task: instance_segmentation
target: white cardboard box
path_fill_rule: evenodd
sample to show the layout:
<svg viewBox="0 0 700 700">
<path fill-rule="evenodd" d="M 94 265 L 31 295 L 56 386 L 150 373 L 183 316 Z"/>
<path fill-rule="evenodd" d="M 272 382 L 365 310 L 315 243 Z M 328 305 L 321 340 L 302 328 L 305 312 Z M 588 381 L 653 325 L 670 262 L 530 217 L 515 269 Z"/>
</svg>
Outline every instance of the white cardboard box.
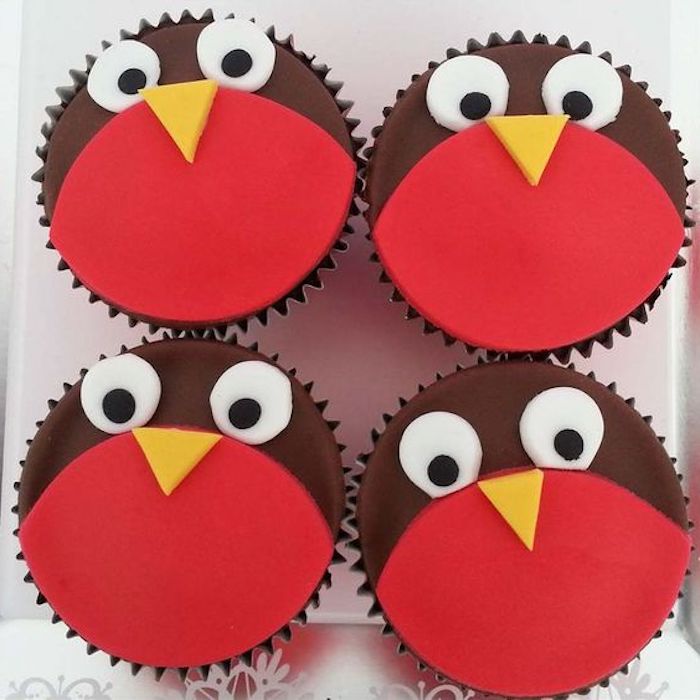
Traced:
<svg viewBox="0 0 700 700">
<path fill-rule="evenodd" d="M 503 0 L 384 1 L 360 0 L 223 2 L 24 0 L 16 193 L 14 278 L 11 311 L 6 426 L 0 509 L 0 700 L 34 698 L 231 698 L 231 685 L 259 675 L 274 676 L 274 668 L 234 669 L 230 678 L 211 678 L 208 685 L 191 676 L 184 685 L 174 676 L 157 685 L 146 672 L 132 680 L 124 663 L 112 669 L 102 655 L 86 656 L 80 640 L 65 640 L 61 626 L 50 625 L 47 608 L 34 605 L 35 591 L 21 581 L 27 570 L 15 558 L 14 482 L 36 421 L 45 416 L 47 399 L 60 396 L 62 382 L 75 379 L 80 368 L 92 364 L 100 353 L 113 354 L 122 343 L 137 344 L 148 328 L 129 328 L 125 317 L 109 318 L 105 306 L 88 304 L 86 289 L 71 290 L 71 274 L 56 272 L 57 254 L 45 249 L 46 231 L 38 225 L 37 185 L 28 179 L 40 163 L 34 155 L 45 106 L 55 102 L 54 87 L 68 83 L 67 69 L 83 67 L 85 53 L 98 53 L 101 39 L 116 40 L 119 28 L 135 28 L 143 15 L 154 22 L 165 9 L 176 15 L 187 6 L 195 13 L 211 5 L 220 16 L 232 11 L 295 34 L 298 46 L 333 66 L 331 77 L 345 81 L 342 96 L 354 100 L 363 136 L 382 119 L 381 108 L 431 59 L 440 59 L 449 46 L 463 46 L 469 37 L 484 38 L 492 31 L 567 34 L 575 41 L 589 40 L 596 51 L 610 50 L 674 110 L 674 124 L 685 131 L 685 150 L 700 164 L 700 112 L 697 73 L 700 63 L 700 5 L 692 0 L 543 0 L 528 3 Z M 469 359 L 459 347 L 445 348 L 439 336 L 422 337 L 420 321 L 405 322 L 402 307 L 388 303 L 389 286 L 378 284 L 378 268 L 367 261 L 371 247 L 360 234 L 350 237 L 350 251 L 338 256 L 339 270 L 325 274 L 326 289 L 310 293 L 308 302 L 263 328 L 253 322 L 245 340 L 259 339 L 263 352 L 279 352 L 283 366 L 296 366 L 305 380 L 314 379 L 318 396 L 330 398 L 330 417 L 341 419 L 340 441 L 348 445 L 346 461 L 369 447 L 370 428 L 379 426 L 381 413 L 396 410 L 398 395 L 412 396 L 418 384 Z M 353 593 L 361 579 L 340 566 L 334 568 L 334 581 L 308 627 L 279 652 L 291 666 L 285 676 L 277 669 L 280 697 L 441 700 L 464 697 L 457 689 L 431 690 L 430 676 L 416 674 L 411 660 L 396 656 L 375 625 L 365 625 L 368 600 Z M 636 397 L 639 410 L 653 414 L 656 431 L 669 437 L 668 449 L 682 456 L 691 453 L 684 407 L 695 399 L 684 390 L 690 365 L 686 341 L 688 268 L 677 272 L 646 326 L 635 325 L 631 339 L 618 338 L 612 351 L 597 346 L 590 361 L 574 356 L 578 369 L 594 369 L 601 381 L 616 381 L 622 394 Z M 593 697 L 636 700 L 700 700 L 700 657 L 685 640 L 690 618 L 685 606 L 660 640 L 653 642 L 629 676 L 620 676 L 606 689 L 595 688 Z M 689 598 L 700 606 L 700 584 L 694 580 Z"/>
</svg>

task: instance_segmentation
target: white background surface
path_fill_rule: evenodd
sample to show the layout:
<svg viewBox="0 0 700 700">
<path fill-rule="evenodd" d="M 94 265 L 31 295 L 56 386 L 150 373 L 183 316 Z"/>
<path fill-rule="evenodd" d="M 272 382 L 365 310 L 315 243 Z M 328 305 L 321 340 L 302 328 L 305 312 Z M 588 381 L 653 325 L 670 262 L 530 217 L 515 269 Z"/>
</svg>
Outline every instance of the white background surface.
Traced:
<svg viewBox="0 0 700 700">
<path fill-rule="evenodd" d="M 21 16 L 21 0 L 0 0 L 0 84 L 2 88 L 2 98 L 0 98 L 0 366 L 2 370 L 0 389 L 3 397 L 5 382 L 4 371 L 7 352 L 8 328 L 8 317 L 11 281 L 12 238 L 14 214 L 15 170 L 17 147 L 17 134 Z M 4 401 L 0 401 L 0 418 L 4 420 Z"/>
<path fill-rule="evenodd" d="M 75 380 L 79 368 L 92 364 L 101 352 L 113 353 L 121 343 L 136 344 L 146 328 L 129 329 L 124 318 L 109 319 L 103 305 L 88 305 L 85 289 L 71 290 L 71 275 L 55 271 L 57 255 L 45 249 L 46 231 L 38 226 L 39 209 L 33 204 L 39 187 L 28 179 L 39 163 L 32 151 L 38 143 L 44 105 L 55 103 L 54 86 L 67 83 L 67 69 L 84 66 L 84 53 L 98 53 L 100 39 L 116 40 L 118 28 L 134 28 L 143 15 L 154 21 L 166 9 L 179 14 L 185 3 L 157 1 L 27 0 L 21 81 L 16 68 L 18 1 L 0 0 L 0 75 L 3 87 L 0 109 L 0 265 L 7 264 L 12 201 L 15 104 L 12 97 L 19 81 L 21 90 L 17 173 L 16 262 L 11 333 L 7 430 L 0 519 L 0 616 L 9 620 L 46 617 L 49 611 L 34 604 L 35 591 L 20 581 L 26 570 L 14 557 L 13 483 L 35 421 L 44 417 L 47 398 L 60 396 L 62 382 Z M 363 136 L 381 120 L 381 107 L 393 101 L 394 92 L 431 59 L 441 59 L 447 46 L 463 46 L 470 36 L 483 39 L 494 29 L 508 36 L 514 29 L 548 34 L 552 39 L 566 32 L 574 43 L 589 39 L 596 51 L 611 50 L 618 63 L 631 63 L 634 77 L 649 81 L 652 94 L 671 101 L 675 124 L 686 131 L 686 151 L 698 151 L 697 117 L 700 113 L 690 101 L 697 92 L 698 54 L 684 42 L 685 57 L 671 43 L 671 32 L 690 34 L 700 26 L 700 7 L 693 0 L 541 1 L 536 2 L 443 0 L 440 4 L 417 0 L 376 3 L 369 0 L 286 1 L 262 0 L 235 2 L 188 2 L 193 12 L 211 5 L 221 14 L 233 10 L 243 16 L 256 16 L 261 25 L 276 24 L 281 36 L 293 31 L 299 47 L 315 54 L 334 68 L 330 77 L 346 82 L 342 96 L 357 101 L 352 116 L 361 118 Z M 381 412 L 395 410 L 397 395 L 413 395 L 417 383 L 429 381 L 433 373 L 469 360 L 459 348 L 445 349 L 438 336 L 422 337 L 418 321 L 404 322 L 401 307 L 386 302 L 390 289 L 377 283 L 377 268 L 365 262 L 370 249 L 361 236 L 354 236 L 349 253 L 338 256 L 339 270 L 325 276 L 326 290 L 309 294 L 309 303 L 263 329 L 253 324 L 248 338 L 260 338 L 262 351 L 280 351 L 282 365 L 298 367 L 303 378 L 316 380 L 317 396 L 330 398 L 329 416 L 342 420 L 340 440 L 349 446 L 345 459 L 368 448 L 369 430 L 380 423 Z M 668 435 L 670 451 L 681 448 L 674 399 L 678 385 L 673 360 L 681 334 L 686 271 L 675 276 L 645 327 L 634 324 L 631 339 L 618 338 L 612 352 L 597 346 L 590 361 L 574 358 L 579 369 L 594 368 L 602 381 L 616 381 L 623 396 L 635 395 L 640 411 L 654 414 L 657 432 Z M 46 624 L 0 624 L 0 696 L 20 658 L 27 673 L 65 671 L 88 672 L 81 643 L 56 641 L 61 636 Z M 644 656 L 663 682 L 673 677 L 669 700 L 700 699 L 700 663 L 674 630 L 676 626 Z M 319 620 L 361 621 L 368 602 L 353 595 L 358 580 L 336 570 L 333 589 L 324 595 Z M 91 674 L 109 669 L 97 656 L 89 661 Z M 22 644 L 38 650 L 33 658 L 18 657 Z M 8 280 L 0 268 L 0 286 Z M 0 288 L 3 302 L 8 290 Z"/>
</svg>

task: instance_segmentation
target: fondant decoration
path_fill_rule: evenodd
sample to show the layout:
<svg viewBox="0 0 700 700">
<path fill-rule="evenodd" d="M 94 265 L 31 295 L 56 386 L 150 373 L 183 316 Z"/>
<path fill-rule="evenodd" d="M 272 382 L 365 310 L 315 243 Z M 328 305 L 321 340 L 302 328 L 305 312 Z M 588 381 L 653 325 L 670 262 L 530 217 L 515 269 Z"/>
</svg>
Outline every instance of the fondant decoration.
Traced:
<svg viewBox="0 0 700 700">
<path fill-rule="evenodd" d="M 216 326 L 262 314 L 272 305 L 284 313 L 289 296 L 302 300 L 304 284 L 320 284 L 315 273 L 321 267 L 334 267 L 330 254 L 344 228 L 353 199 L 356 180 L 355 148 L 360 142 L 350 134 L 356 123 L 345 118 L 350 103 L 335 100 L 338 84 L 325 82 L 326 67 L 312 66 L 310 58 L 244 20 L 214 20 L 207 14 L 198 21 L 187 14 L 178 24 L 166 17 L 157 28 L 148 25 L 98 58 L 88 75 L 124 109 L 118 114 L 106 111 L 79 79 L 75 91 L 64 98 L 60 117 L 49 129 L 45 168 L 39 175 L 51 242 L 75 276 L 98 299 L 136 319 L 167 327 L 194 328 Z M 148 56 L 158 69 L 145 65 Z"/>
<path fill-rule="evenodd" d="M 171 85 L 166 85 L 142 89 L 141 94 L 146 102 L 178 147 L 187 162 L 193 163 L 198 144 L 205 127 L 217 89 L 217 83 L 211 80 L 201 80 Z"/>
<path fill-rule="evenodd" d="M 157 428 L 135 428 L 133 434 L 165 495 L 170 495 L 221 439 L 220 434 L 186 430 Z"/>
<path fill-rule="evenodd" d="M 487 364 L 454 373 L 421 392 L 391 418 L 368 458 L 358 497 L 357 526 L 368 582 L 391 629 L 419 659 L 454 682 L 480 691 L 510 697 L 551 697 L 576 692 L 600 682 L 628 663 L 655 635 L 674 605 L 691 554 L 684 498 L 671 461 L 645 419 L 607 387 L 575 371 L 543 363 L 507 362 Z M 402 454 L 404 437 L 418 421 L 440 410 L 470 425 L 481 445 L 480 469 L 460 488 L 438 499 L 407 473 Z M 557 416 L 582 437 L 588 468 L 567 468 L 560 462 L 538 463 L 528 455 L 527 441 L 538 444 L 536 454 L 554 453 L 563 440 L 555 429 Z M 447 421 L 422 437 L 433 453 L 450 453 L 454 436 Z"/>
<path fill-rule="evenodd" d="M 202 31 L 197 41 L 197 58 L 203 74 L 208 78 L 225 86 L 249 92 L 255 92 L 264 86 L 272 74 L 275 64 L 276 52 L 275 45 L 268 36 L 251 22 L 238 19 L 230 18 L 207 25 Z"/>
<path fill-rule="evenodd" d="M 301 613 L 326 578 L 344 508 L 344 489 L 338 449 L 331 430 L 304 387 L 258 353 L 230 344 L 204 340 L 166 340 L 129 350 L 118 358 L 104 360 L 87 374 L 82 385 L 100 375 L 100 367 L 121 364 L 113 386 L 136 386 L 142 362 L 159 376 L 163 391 L 154 414 L 145 424 L 114 436 L 104 432 L 82 411 L 80 383 L 70 389 L 45 420 L 31 445 L 19 486 L 19 541 L 33 581 L 60 619 L 91 646 L 137 665 L 187 668 L 225 660 L 265 643 Z M 260 401 L 262 422 L 277 411 L 275 401 L 294 408 L 285 425 L 265 442 L 253 445 L 218 429 L 209 398 L 219 411 L 228 397 L 231 416 L 250 416 L 250 409 L 238 410 L 245 395 Z M 235 378 L 242 391 L 221 392 L 221 377 Z"/>
<path fill-rule="evenodd" d="M 571 387 L 556 387 L 546 390 L 536 396 L 528 403 L 521 417 L 519 426 L 520 438 L 526 453 L 535 465 L 542 467 L 553 467 L 567 469 L 587 469 L 590 465 L 599 449 L 604 435 L 604 420 L 600 409 L 596 403 L 587 393 Z"/>
<path fill-rule="evenodd" d="M 410 424 L 402 436 L 399 446 L 399 458 L 405 474 L 414 484 L 433 497 L 439 497 L 460 489 L 476 480 L 481 463 L 482 451 L 478 436 L 471 425 L 457 414 L 441 411 L 434 411 L 420 416 Z"/>
<path fill-rule="evenodd" d="M 568 119 L 566 115 L 560 116 L 550 115 L 542 116 L 525 115 L 527 116 L 493 117 L 487 119 L 488 125 L 518 166 L 529 183 L 534 186 L 538 185 L 550 159 Z"/>
<path fill-rule="evenodd" d="M 623 84 L 619 73 L 607 62 L 600 58 L 585 54 L 574 54 L 557 61 L 548 72 L 542 84 L 542 96 L 544 104 L 549 114 L 564 114 L 581 125 L 593 130 L 597 130 L 609 124 L 617 118 L 623 103 Z"/>
<path fill-rule="evenodd" d="M 88 371 L 81 383 L 80 396 L 82 410 L 89 421 L 99 430 L 109 434 L 117 434 L 130 431 L 147 423 L 152 419 L 160 401 L 162 388 L 159 376 L 148 361 L 134 354 L 127 354 L 104 359 Z"/>
<path fill-rule="evenodd" d="M 444 63 L 437 68 L 428 83 L 426 91 L 426 105 L 433 119 L 439 124 L 453 131 L 460 131 L 488 117 L 505 114 L 508 103 L 509 84 L 506 74 L 498 63 L 478 56 L 459 56 Z"/>
<path fill-rule="evenodd" d="M 150 47 L 140 42 L 132 40 L 125 40 L 107 48 L 93 66 L 87 79 L 87 90 L 90 97 L 97 105 L 110 112 L 119 113 L 141 101 L 141 91 L 145 88 L 154 86 L 158 83 L 161 72 L 160 61 L 156 52 Z"/>
<path fill-rule="evenodd" d="M 544 473 L 539 469 L 529 469 L 523 472 L 518 472 L 479 481 L 478 486 L 494 507 L 518 537 L 529 550 L 533 550 L 535 541 L 535 535 L 540 506 Z"/>
<path fill-rule="evenodd" d="M 211 393 L 210 400 L 214 420 L 221 432 L 249 444 L 259 444 L 269 441 L 287 427 L 291 418 L 293 409 L 293 397 L 291 383 L 287 375 L 267 362 L 259 361 L 241 362 L 226 370 L 217 381 Z"/>
<path fill-rule="evenodd" d="M 572 50 L 565 38 L 550 46 L 540 34 L 531 45 L 517 32 L 510 43 L 492 35 L 487 46 L 470 41 L 465 55 L 451 49 L 448 59 L 417 76 L 389 110 L 370 153 L 365 192 L 379 261 L 396 289 L 394 296 L 425 320 L 426 331 L 440 330 L 449 338 L 500 353 L 555 353 L 563 360 L 574 346 L 587 355 L 596 340 L 608 346 L 615 330 L 628 334 L 630 317 L 643 322 L 671 269 L 684 263 L 678 254 L 685 240 L 686 181 L 676 133 L 643 84 L 631 81 L 629 67 L 611 68 L 608 56 L 593 58 L 587 44 Z"/>
</svg>

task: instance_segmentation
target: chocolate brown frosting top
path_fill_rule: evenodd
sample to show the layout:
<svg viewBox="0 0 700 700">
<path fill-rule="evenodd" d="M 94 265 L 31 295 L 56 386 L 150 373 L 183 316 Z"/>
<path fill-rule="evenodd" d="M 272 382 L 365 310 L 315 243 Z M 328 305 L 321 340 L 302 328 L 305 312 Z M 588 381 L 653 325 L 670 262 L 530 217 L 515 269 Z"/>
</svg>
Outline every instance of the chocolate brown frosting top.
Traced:
<svg viewBox="0 0 700 700">
<path fill-rule="evenodd" d="M 399 461 L 399 443 L 405 429 L 418 416 L 431 411 L 448 411 L 466 419 L 477 432 L 483 449 L 479 478 L 503 470 L 533 466 L 522 445 L 519 430 L 520 419 L 527 404 L 541 391 L 560 386 L 577 388 L 593 398 L 604 417 L 604 434 L 602 442 L 588 470 L 607 478 L 640 497 L 686 530 L 688 526 L 684 497 L 672 463 L 657 436 L 639 413 L 607 387 L 580 373 L 544 363 L 504 362 L 483 365 L 457 372 L 437 382 L 416 396 L 396 414 L 378 440 L 362 479 L 358 505 L 358 521 L 364 561 L 370 581 L 375 587 L 389 555 L 410 523 L 432 499 L 407 478 Z"/>
<path fill-rule="evenodd" d="M 211 412 L 209 396 L 217 380 L 226 369 L 242 361 L 259 360 L 274 364 L 265 356 L 239 346 L 217 341 L 184 339 L 160 341 L 127 351 L 148 361 L 156 371 L 162 384 L 161 400 L 148 426 L 191 427 L 219 433 Z M 288 426 L 269 442 L 254 447 L 271 457 L 291 472 L 311 494 L 325 517 L 333 534 L 337 533 L 344 510 L 344 483 L 338 446 L 329 427 L 309 394 L 295 378 L 291 376 L 293 412 Z M 49 485 L 80 454 L 113 436 L 97 429 L 87 418 L 81 406 L 80 381 L 72 387 L 52 410 L 33 440 L 21 476 L 19 499 L 20 522 L 24 519 Z"/>
<path fill-rule="evenodd" d="M 433 121 L 426 105 L 426 90 L 433 68 L 420 75 L 397 101 L 385 121 L 369 162 L 366 195 L 370 204 L 369 217 L 371 222 L 375 222 L 385 203 L 404 177 L 427 153 L 455 133 Z M 599 133 L 611 138 L 638 158 L 652 173 L 665 189 L 682 218 L 685 212 L 686 184 L 682 159 L 673 133 L 664 114 L 644 90 L 619 70 L 623 86 L 622 107 L 616 120 L 600 129 Z M 542 97 L 542 83 L 549 69 L 560 59 L 577 52 L 560 46 L 537 44 L 510 44 L 470 52 L 494 61 L 502 67 L 510 83 L 507 115 L 547 114 Z"/>
<path fill-rule="evenodd" d="M 353 148 L 346 123 L 339 107 L 320 76 L 285 44 L 276 42 L 276 57 L 274 70 L 268 82 L 255 93 L 286 106 L 314 122 L 328 133 L 352 156 Z M 43 181 L 44 204 L 48 219 L 52 217 L 63 181 L 76 158 L 94 136 L 115 114 L 97 105 L 83 86 L 65 108 L 50 137 Z M 136 38 L 156 51 L 161 63 L 161 85 L 204 79 L 197 60 L 196 51 L 197 38 L 208 21 L 186 21 L 178 24 L 145 30 Z"/>
</svg>

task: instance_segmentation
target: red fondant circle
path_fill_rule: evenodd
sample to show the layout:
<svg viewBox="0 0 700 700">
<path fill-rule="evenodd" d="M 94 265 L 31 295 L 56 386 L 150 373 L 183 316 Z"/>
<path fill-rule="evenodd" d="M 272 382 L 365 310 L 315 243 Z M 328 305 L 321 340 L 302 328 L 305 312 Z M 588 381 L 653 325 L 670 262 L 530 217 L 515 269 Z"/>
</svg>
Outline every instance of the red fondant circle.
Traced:
<svg viewBox="0 0 700 700">
<path fill-rule="evenodd" d="M 589 686 L 609 676 L 634 657 L 661 626 L 673 606 L 688 563 L 690 548 L 689 535 L 658 511 L 628 491 L 602 477 L 587 473 L 546 470 L 534 550 L 529 552 L 476 485 L 431 503 L 411 524 L 388 559 L 377 586 L 377 594 L 387 617 L 403 641 L 421 658 L 447 676 L 469 687 L 511 697 L 555 696 Z"/>
<path fill-rule="evenodd" d="M 36 584 L 62 619 L 90 643 L 115 656 L 144 665 L 178 667 L 202 665 L 229 658 L 256 646 L 285 625 L 303 608 L 320 582 L 333 554 L 333 539 L 323 516 L 310 495 L 286 469 L 260 451 L 224 437 L 168 497 L 160 489 L 132 433 L 107 440 L 77 457 L 49 486 L 20 527 L 20 539 L 23 553 Z"/>
<path fill-rule="evenodd" d="M 576 343 L 612 327 L 645 301 L 659 285 L 682 245 L 684 233 L 679 215 L 661 184 L 635 156 L 612 140 L 573 124 L 566 125 L 538 187 L 533 187 L 486 124 L 463 131 L 437 146 L 410 171 L 383 208 L 373 234 L 383 265 L 403 295 L 425 318 L 454 337 L 475 346 L 506 351 L 548 350 Z"/>
<path fill-rule="evenodd" d="M 269 99 L 239 91 L 219 89 L 193 163 L 187 163 L 169 135 L 144 102 L 111 119 L 78 156 L 63 183 L 51 224 L 51 241 L 79 279 L 87 288 L 118 308 L 142 318 L 177 325 L 206 325 L 244 317 L 269 306 L 301 283 L 329 251 L 344 225 L 354 188 L 355 166 L 350 156 L 328 133 L 305 117 Z"/>
</svg>

